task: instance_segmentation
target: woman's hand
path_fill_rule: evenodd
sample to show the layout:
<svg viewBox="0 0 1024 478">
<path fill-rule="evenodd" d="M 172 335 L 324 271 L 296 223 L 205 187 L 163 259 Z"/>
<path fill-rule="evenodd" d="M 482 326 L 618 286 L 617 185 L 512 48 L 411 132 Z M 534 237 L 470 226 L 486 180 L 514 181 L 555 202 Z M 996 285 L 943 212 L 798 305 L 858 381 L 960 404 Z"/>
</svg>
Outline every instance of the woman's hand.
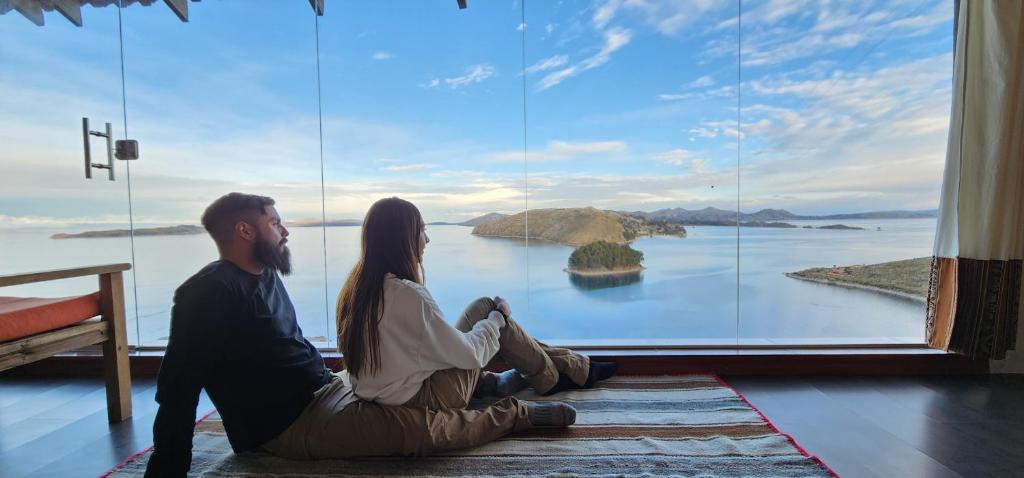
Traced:
<svg viewBox="0 0 1024 478">
<path fill-rule="evenodd" d="M 504 315 L 506 319 L 511 318 L 511 309 L 509 303 L 499 296 L 495 296 L 494 300 L 497 309 Z"/>
</svg>

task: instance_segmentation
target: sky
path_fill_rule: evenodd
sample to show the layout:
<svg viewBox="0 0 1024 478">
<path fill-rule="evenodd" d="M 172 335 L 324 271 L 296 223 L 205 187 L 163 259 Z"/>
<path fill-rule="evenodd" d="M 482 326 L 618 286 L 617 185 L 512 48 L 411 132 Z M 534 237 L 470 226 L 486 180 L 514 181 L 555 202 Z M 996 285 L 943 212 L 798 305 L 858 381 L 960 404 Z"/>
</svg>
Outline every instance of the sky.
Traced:
<svg viewBox="0 0 1024 478">
<path fill-rule="evenodd" d="M 427 221 L 460 221 L 493 211 L 513 213 L 525 208 L 576 207 L 647 211 L 670 207 L 739 209 L 783 208 L 802 215 L 937 207 L 947 139 L 952 65 L 952 1 L 648 0 L 545 1 L 475 0 L 463 11 L 450 0 L 377 2 L 327 1 L 324 16 L 316 18 L 305 0 L 190 2 L 190 22 L 182 23 L 161 3 L 115 8 L 83 7 L 84 28 L 77 28 L 52 11 L 41 28 L 12 11 L 0 19 L 0 227 L 126 223 L 129 213 L 140 224 L 197 223 L 204 206 L 223 193 L 237 190 L 273 196 L 286 219 L 360 218 L 374 200 L 397 195 L 418 204 Z M 92 180 L 83 179 L 82 116 L 140 142 L 140 160 L 117 164 L 115 183 L 97 169 Z"/>
</svg>

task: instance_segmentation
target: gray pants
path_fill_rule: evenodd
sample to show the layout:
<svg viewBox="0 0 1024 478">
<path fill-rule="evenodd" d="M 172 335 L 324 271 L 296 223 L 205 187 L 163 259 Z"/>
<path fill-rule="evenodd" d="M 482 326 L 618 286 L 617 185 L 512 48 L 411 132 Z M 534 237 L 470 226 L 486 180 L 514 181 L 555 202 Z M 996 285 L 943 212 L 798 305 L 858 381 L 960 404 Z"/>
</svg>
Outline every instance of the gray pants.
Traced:
<svg viewBox="0 0 1024 478">
<path fill-rule="evenodd" d="M 465 410 L 474 392 L 487 392 L 479 389 L 482 370 L 449 369 L 436 372 L 424 382 L 419 392 L 402 406 L 388 406 L 358 399 L 349 385 L 336 375 L 329 384 L 320 389 L 300 415 L 282 434 L 264 445 L 264 449 L 276 455 L 293 459 L 321 459 L 363 456 L 424 455 L 485 444 L 510 433 L 530 428 L 526 404 L 509 396 L 481 410 Z M 589 359 L 570 350 L 550 347 L 534 340 L 514 321 L 510 320 L 500 333 L 499 357 L 522 374 L 528 383 L 542 393 L 556 384 L 560 371 L 582 386 L 589 371 Z M 467 333 L 477 321 L 485 318 L 496 306 L 490 298 L 481 298 L 469 305 L 456 323 L 456 328 Z"/>
</svg>

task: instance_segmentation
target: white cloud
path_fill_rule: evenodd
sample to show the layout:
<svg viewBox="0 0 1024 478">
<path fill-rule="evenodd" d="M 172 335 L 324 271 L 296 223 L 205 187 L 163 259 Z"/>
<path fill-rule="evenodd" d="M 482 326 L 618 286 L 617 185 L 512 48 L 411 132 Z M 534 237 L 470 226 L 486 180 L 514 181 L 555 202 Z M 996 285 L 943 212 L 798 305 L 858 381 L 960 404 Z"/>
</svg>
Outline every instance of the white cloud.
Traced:
<svg viewBox="0 0 1024 478">
<path fill-rule="evenodd" d="M 538 84 L 538 89 L 541 90 L 547 89 L 557 85 L 567 78 L 575 75 L 578 69 L 575 65 L 546 75 Z"/>
<path fill-rule="evenodd" d="M 884 3 L 860 2 L 822 2 L 771 0 L 743 14 L 743 23 L 745 28 L 742 57 L 743 64 L 749 66 L 768 66 L 838 51 L 849 50 L 866 45 L 864 55 L 870 53 L 881 43 L 898 44 L 899 39 L 924 34 L 952 19 L 952 10 L 947 3 L 924 0 Z M 735 54 L 735 49 L 711 49 L 713 38 L 708 44 L 709 56 L 720 58 Z M 809 18 L 812 22 L 810 29 L 802 23 Z M 802 21 L 798 26 L 790 18 L 797 18 Z"/>
<path fill-rule="evenodd" d="M 752 92 L 762 96 L 794 96 L 819 102 L 818 108 L 833 108 L 836 115 L 848 116 L 854 114 L 870 118 L 879 118 L 900 107 L 901 101 L 930 94 L 935 87 L 949 80 L 951 58 L 948 54 L 866 72 L 833 71 L 831 76 L 826 78 L 793 80 L 789 79 L 761 80 L 751 81 L 749 85 Z"/>
<path fill-rule="evenodd" d="M 545 148 L 540 150 L 527 150 L 527 159 L 532 162 L 561 161 L 573 159 L 583 156 L 604 155 L 625 152 L 628 148 L 625 142 L 619 141 L 573 142 L 555 140 L 549 142 Z M 522 151 L 510 151 L 493 155 L 491 160 L 499 162 L 519 162 L 523 161 L 524 156 Z"/>
<path fill-rule="evenodd" d="M 541 60 L 526 68 L 525 73 L 530 74 L 562 66 L 568 62 L 568 55 L 556 55 Z"/>
<path fill-rule="evenodd" d="M 384 51 L 377 51 L 372 55 L 372 59 L 380 61 L 387 60 L 394 58 L 394 56 L 392 53 Z"/>
<path fill-rule="evenodd" d="M 623 0 L 610 0 L 596 8 L 591 20 L 594 26 L 599 29 L 603 29 L 613 18 L 618 10 L 623 4 Z"/>
<path fill-rule="evenodd" d="M 679 94 L 660 94 L 656 97 L 662 101 L 673 101 L 689 99 L 698 97 L 700 93 L 683 93 Z"/>
<path fill-rule="evenodd" d="M 417 164 L 412 164 L 392 166 L 381 168 L 383 171 L 399 173 L 410 172 L 415 172 L 435 168 L 439 165 L 431 163 L 419 163 Z"/>
<path fill-rule="evenodd" d="M 516 28 L 517 31 L 523 31 L 527 28 L 527 24 L 525 23 L 520 23 Z"/>
<path fill-rule="evenodd" d="M 602 28 L 610 22 L 619 12 L 627 9 L 640 15 L 646 23 L 663 35 L 676 35 L 686 26 L 698 21 L 702 15 L 715 9 L 731 5 L 731 2 L 716 0 L 609 0 L 596 9 L 591 22 L 598 28 Z"/>
<path fill-rule="evenodd" d="M 704 75 L 685 85 L 686 88 L 698 88 L 712 86 L 715 84 L 715 80 L 709 75 Z"/>
<path fill-rule="evenodd" d="M 632 38 L 631 30 L 614 27 L 603 32 L 604 44 L 598 52 L 575 65 L 548 74 L 537 84 L 540 91 L 557 85 L 567 78 L 602 65 L 609 61 L 613 53 L 628 44 Z"/>
<path fill-rule="evenodd" d="M 440 83 L 440 79 L 434 78 L 426 82 L 417 84 L 418 87 L 426 89 L 430 89 L 437 88 Z"/>
<path fill-rule="evenodd" d="M 462 76 L 444 79 L 445 84 L 452 89 L 456 89 L 464 87 L 474 83 L 479 83 L 493 76 L 496 72 L 495 68 L 488 64 L 476 64 L 467 68 Z"/>
<path fill-rule="evenodd" d="M 773 24 L 785 18 L 795 14 L 802 15 L 810 14 L 813 10 L 812 0 L 770 0 L 760 3 L 757 8 L 744 12 L 744 23 L 762 23 Z M 828 9 L 828 4 L 824 1 L 822 7 Z"/>
<path fill-rule="evenodd" d="M 714 138 L 718 136 L 719 132 L 718 128 L 711 128 L 699 127 L 688 130 L 692 141 L 696 138 Z"/>
<path fill-rule="evenodd" d="M 739 24 L 739 17 L 732 17 L 721 21 L 716 24 L 711 30 L 714 31 L 735 27 Z"/>
<path fill-rule="evenodd" d="M 616 27 L 608 29 L 604 33 L 605 44 L 598 53 L 582 61 L 581 64 L 583 70 L 594 68 L 603 64 L 610 60 L 611 54 L 620 49 L 631 41 L 632 35 L 630 30 Z"/>
<path fill-rule="evenodd" d="M 654 160 L 675 166 L 681 166 L 688 163 L 694 159 L 694 154 L 690 151 L 682 149 L 674 149 L 654 155 Z"/>
<path fill-rule="evenodd" d="M 705 100 L 713 98 L 719 98 L 735 96 L 735 87 L 729 85 L 725 85 L 718 88 L 697 92 L 676 93 L 664 94 L 660 94 L 656 97 L 661 101 L 675 101 L 691 99 L 696 99 Z"/>
<path fill-rule="evenodd" d="M 582 154 L 592 154 L 601 153 L 620 152 L 626 150 L 626 144 L 621 141 L 609 141 L 582 143 L 575 143 L 563 141 L 551 141 L 549 144 L 549 150 L 561 154 L 573 155 Z"/>
</svg>

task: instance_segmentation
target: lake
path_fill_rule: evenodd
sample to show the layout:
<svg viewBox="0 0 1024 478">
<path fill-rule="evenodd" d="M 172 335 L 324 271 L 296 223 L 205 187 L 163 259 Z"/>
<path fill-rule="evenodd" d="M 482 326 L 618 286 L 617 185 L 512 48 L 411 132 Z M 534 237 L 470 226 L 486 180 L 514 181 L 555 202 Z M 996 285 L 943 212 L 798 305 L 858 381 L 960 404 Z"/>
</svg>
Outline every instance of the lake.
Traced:
<svg viewBox="0 0 1024 478">
<path fill-rule="evenodd" d="M 737 228 L 718 226 L 687 226 L 688 238 L 664 237 L 638 238 L 631 247 L 644 252 L 646 269 L 637 277 L 581 281 L 563 272 L 573 248 L 552 243 L 472 236 L 471 228 L 459 226 L 427 226 L 431 241 L 425 252 L 426 285 L 451 323 L 467 303 L 477 297 L 501 295 L 511 302 L 514 318 L 537 337 L 554 342 L 582 345 L 615 343 L 692 344 L 921 343 L 924 339 L 924 303 L 870 292 L 785 278 L 784 273 L 812 267 L 876 263 L 931 255 L 936 219 L 890 220 L 789 221 L 794 224 L 819 226 L 839 222 L 865 230 L 740 228 L 737 254 Z M 125 279 L 130 343 L 160 346 L 167 335 L 173 289 L 217 255 L 208 235 L 135 237 L 135 266 Z M 290 228 L 294 274 L 284 278 L 306 336 L 323 345 L 334 345 L 334 300 L 359 252 L 359 227 Z M 115 262 L 131 262 L 131 242 L 126 238 L 52 240 L 48 235 L 77 229 L 0 229 L 0 274 Z M 94 277 L 4 288 L 0 295 L 60 296 L 95 291 Z"/>
</svg>

